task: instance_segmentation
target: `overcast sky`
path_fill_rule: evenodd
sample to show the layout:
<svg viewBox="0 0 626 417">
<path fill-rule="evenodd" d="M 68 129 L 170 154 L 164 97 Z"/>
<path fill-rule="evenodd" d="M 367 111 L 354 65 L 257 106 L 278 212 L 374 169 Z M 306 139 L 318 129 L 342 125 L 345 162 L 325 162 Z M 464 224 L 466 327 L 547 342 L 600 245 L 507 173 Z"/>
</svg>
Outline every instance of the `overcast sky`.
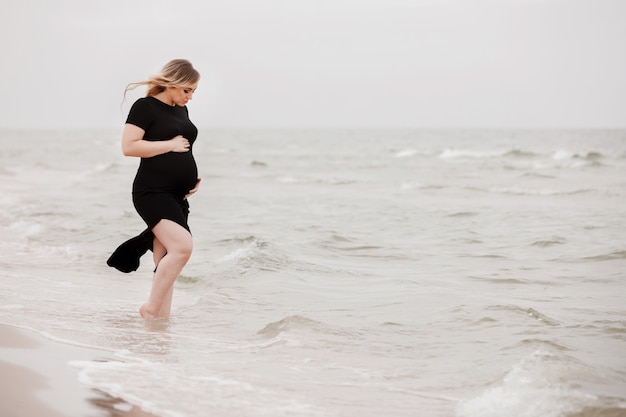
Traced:
<svg viewBox="0 0 626 417">
<path fill-rule="evenodd" d="M 203 75 L 197 92 L 189 107 L 192 119 L 199 127 L 619 127 L 626 127 L 626 0 L 133 0 L 3 0 L 0 21 L 1 62 L 0 71 L 0 127 L 75 128 L 117 127 L 123 124 L 130 104 L 146 90 L 135 91 L 119 109 L 126 83 L 142 80 L 173 58 L 188 58 Z"/>
</svg>

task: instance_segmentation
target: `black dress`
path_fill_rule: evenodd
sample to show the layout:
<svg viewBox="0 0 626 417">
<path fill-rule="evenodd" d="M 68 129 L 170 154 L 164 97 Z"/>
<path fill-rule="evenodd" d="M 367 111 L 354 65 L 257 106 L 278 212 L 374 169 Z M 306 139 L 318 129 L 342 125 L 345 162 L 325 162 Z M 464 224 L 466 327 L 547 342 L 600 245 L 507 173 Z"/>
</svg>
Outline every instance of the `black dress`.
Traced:
<svg viewBox="0 0 626 417">
<path fill-rule="evenodd" d="M 151 230 L 161 219 L 170 219 L 190 231 L 187 221 L 189 210 L 188 201 L 183 197 L 196 185 L 198 174 L 192 150 L 198 131 L 189 119 L 187 107 L 171 106 L 153 97 L 146 97 L 137 100 L 130 110 L 126 123 L 135 125 L 146 131 L 142 140 L 153 141 L 169 140 L 178 135 L 185 137 L 190 143 L 189 152 L 170 152 L 148 158 L 142 158 L 133 183 L 132 193 L 134 206 L 147 225 L 147 229 L 139 235 L 123 243 L 107 260 L 107 264 L 123 272 L 135 271 L 139 265 L 139 259 L 147 250 L 151 249 L 154 237 Z"/>
</svg>

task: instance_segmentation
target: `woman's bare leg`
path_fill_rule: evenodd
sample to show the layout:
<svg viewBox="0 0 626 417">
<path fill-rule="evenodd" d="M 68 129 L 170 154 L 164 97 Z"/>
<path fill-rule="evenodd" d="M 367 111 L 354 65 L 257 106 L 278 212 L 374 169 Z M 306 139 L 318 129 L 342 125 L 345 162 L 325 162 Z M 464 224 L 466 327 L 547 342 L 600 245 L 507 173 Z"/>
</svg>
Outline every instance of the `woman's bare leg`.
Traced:
<svg viewBox="0 0 626 417">
<path fill-rule="evenodd" d="M 173 285 L 166 294 L 163 301 L 161 308 L 158 313 L 157 316 L 159 318 L 168 318 L 170 317 L 173 295 Z"/>
<path fill-rule="evenodd" d="M 154 253 L 155 258 L 162 252 L 161 246 L 165 249 L 165 253 L 158 261 L 157 268 L 154 275 L 151 291 L 148 300 L 140 309 L 140 313 L 143 318 L 169 318 L 174 282 L 191 256 L 193 246 L 191 234 L 185 228 L 170 220 L 162 219 L 152 230 L 160 245 L 154 248 L 159 254 Z"/>
<path fill-rule="evenodd" d="M 164 246 L 155 236 L 153 244 L 153 258 L 155 266 L 155 273 L 161 260 L 166 254 L 167 252 Z M 170 317 L 173 294 L 174 285 L 172 285 L 168 293 L 164 299 L 162 306 L 157 316 L 160 317 Z"/>
</svg>

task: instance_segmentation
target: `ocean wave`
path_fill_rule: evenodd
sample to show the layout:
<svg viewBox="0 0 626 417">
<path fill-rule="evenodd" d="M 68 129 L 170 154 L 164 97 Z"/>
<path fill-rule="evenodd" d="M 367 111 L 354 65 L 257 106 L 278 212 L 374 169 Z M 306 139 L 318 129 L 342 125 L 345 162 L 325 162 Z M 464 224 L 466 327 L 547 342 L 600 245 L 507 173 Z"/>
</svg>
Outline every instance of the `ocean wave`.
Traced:
<svg viewBox="0 0 626 417">
<path fill-rule="evenodd" d="M 448 160 L 465 160 L 496 159 L 501 158 L 511 163 L 504 168 L 509 169 L 523 169 L 529 164 L 536 168 L 547 168 L 554 167 L 556 162 L 556 167 L 575 168 L 591 166 L 603 166 L 602 161 L 607 158 L 603 153 L 596 151 L 591 151 L 583 152 L 564 149 L 559 149 L 551 152 L 541 153 L 520 149 L 498 150 L 477 150 L 465 149 L 447 148 L 438 154 L 439 159 Z M 409 156 L 409 152 L 403 152 L 401 155 Z"/>
<path fill-rule="evenodd" d="M 473 217 L 478 215 L 481 213 L 475 212 L 471 212 L 464 211 L 460 212 L 455 212 L 447 215 L 447 217 L 455 217 L 459 218 L 468 217 Z"/>
<path fill-rule="evenodd" d="M 532 308 L 528 308 L 526 311 L 526 314 L 534 319 L 538 321 L 546 324 L 550 326 L 559 326 L 562 324 L 556 320 L 551 318 L 544 314 Z"/>
<path fill-rule="evenodd" d="M 591 330 L 604 336 L 613 338 L 622 341 L 626 341 L 626 322 L 619 320 L 596 320 L 591 322 L 569 326 L 570 329 L 580 329 Z"/>
<path fill-rule="evenodd" d="M 374 245 L 354 245 L 356 246 L 338 247 L 333 248 L 339 250 L 341 251 L 352 252 L 357 252 L 375 250 L 383 249 L 383 247 Z"/>
<path fill-rule="evenodd" d="M 397 253 L 392 250 L 390 252 L 390 247 L 371 244 L 363 241 L 335 235 L 330 238 L 319 242 L 319 247 L 325 250 L 341 254 L 344 256 L 394 260 L 406 259 L 406 255 Z"/>
<path fill-rule="evenodd" d="M 524 177 L 528 177 L 546 179 L 552 179 L 556 178 L 556 176 L 542 173 L 534 172 L 526 172 L 521 176 Z M 515 168 L 513 169 L 518 169 L 516 168 Z"/>
<path fill-rule="evenodd" d="M 244 237 L 238 236 L 231 238 L 219 240 L 217 244 L 226 245 L 234 244 L 243 245 L 248 245 L 252 244 L 258 247 L 266 247 L 269 243 L 260 239 L 253 235 L 249 235 Z"/>
<path fill-rule="evenodd" d="M 405 148 L 407 149 L 402 149 L 395 152 L 393 156 L 396 158 L 409 158 L 417 155 L 424 156 L 429 154 L 424 153 L 412 148 Z"/>
<path fill-rule="evenodd" d="M 528 281 L 526 280 L 521 279 L 517 278 L 499 278 L 479 277 L 470 277 L 470 280 L 471 279 L 483 282 L 488 282 L 496 284 L 528 284 Z"/>
<path fill-rule="evenodd" d="M 626 250 L 619 250 L 603 254 L 586 257 L 582 258 L 583 261 L 598 261 L 617 260 L 621 260 L 626 259 Z"/>
<path fill-rule="evenodd" d="M 400 185 L 400 189 L 403 190 L 411 190 L 415 189 L 422 190 L 439 190 L 447 188 L 447 186 L 434 184 L 423 184 L 415 182 L 405 182 Z"/>
<path fill-rule="evenodd" d="M 274 338 L 284 332 L 289 332 L 295 330 L 307 329 L 314 330 L 322 327 L 322 323 L 316 321 L 300 315 L 291 315 L 293 316 L 288 316 L 278 321 L 269 323 L 262 329 L 256 333 L 269 338 Z"/>
<path fill-rule="evenodd" d="M 567 241 L 566 239 L 558 236 L 553 236 L 552 238 L 546 239 L 538 240 L 532 243 L 531 246 L 541 247 L 542 248 L 549 247 L 557 245 L 565 244 Z"/>
<path fill-rule="evenodd" d="M 284 184 L 313 184 L 336 185 L 342 185 L 356 183 L 357 181 L 353 179 L 341 178 L 336 177 L 324 178 L 319 178 L 300 176 L 294 176 L 288 175 L 286 176 L 281 176 L 277 178 L 277 181 Z"/>
<path fill-rule="evenodd" d="M 267 338 L 275 338 L 284 333 L 309 332 L 321 333 L 329 335 L 348 336 L 353 334 L 353 332 L 346 331 L 312 319 L 301 315 L 290 315 L 278 321 L 269 323 L 263 328 L 256 333 Z"/>
<path fill-rule="evenodd" d="M 472 158 L 480 159 L 483 158 L 489 158 L 500 157 L 508 153 L 510 151 L 477 151 L 448 148 L 440 153 L 439 158 L 444 159 Z"/>
<path fill-rule="evenodd" d="M 531 151 L 518 149 L 490 150 L 473 150 L 465 149 L 447 148 L 438 155 L 442 159 L 460 159 L 464 158 L 469 159 L 487 159 L 503 157 L 514 159 L 526 159 L 540 156 L 540 154 Z"/>
<path fill-rule="evenodd" d="M 22 219 L 15 221 L 11 220 L 6 222 L 0 217 L 0 233 L 7 238 L 5 255 L 15 257 L 15 262 L 19 259 L 28 259 L 31 263 L 42 262 L 49 266 L 78 260 L 84 257 L 85 252 L 90 248 L 79 242 L 85 243 L 84 239 L 89 232 L 82 227 L 71 223 L 73 218 L 71 213 L 46 208 L 40 211 L 29 207 L 23 214 Z M 52 239 L 51 235 L 63 235 L 64 239 Z"/>
<path fill-rule="evenodd" d="M 537 338 L 527 338 L 529 339 L 524 339 L 512 345 L 502 348 L 503 351 L 516 351 L 520 350 L 527 351 L 529 347 L 537 351 L 566 352 L 571 351 L 570 348 L 562 344 L 560 344 L 552 340 Z"/>
<path fill-rule="evenodd" d="M 536 320 L 544 324 L 551 326 L 559 326 L 562 324 L 560 322 L 544 314 L 533 308 L 525 308 L 520 306 L 514 305 L 494 305 L 486 308 L 486 310 L 505 311 L 511 312 L 517 315 L 525 315 L 531 317 Z"/>
<path fill-rule="evenodd" d="M 508 257 L 506 256 L 493 253 L 483 253 L 481 254 L 466 254 L 460 255 L 458 256 L 469 258 L 477 258 L 496 259 L 508 259 Z"/>
<path fill-rule="evenodd" d="M 548 196 L 567 195 L 574 195 L 592 192 L 594 190 L 588 189 L 560 190 L 546 189 L 534 189 L 514 186 L 512 187 L 479 187 L 469 186 L 463 188 L 472 191 L 486 192 L 500 194 L 523 195 Z"/>
<path fill-rule="evenodd" d="M 597 161 L 605 157 L 602 153 L 596 151 L 580 152 L 572 151 L 564 149 L 559 149 L 551 155 L 552 159 L 559 160 L 580 159 L 588 161 Z"/>
<path fill-rule="evenodd" d="M 574 413 L 578 413 L 587 408 L 597 406 L 598 396 L 581 391 L 581 383 L 608 384 L 612 382 L 589 367 L 562 353 L 549 350 L 536 350 L 514 365 L 501 380 L 477 396 L 460 403 L 457 409 L 457 417 L 498 417 L 505 416 L 528 417 L 562 417 Z"/>
<path fill-rule="evenodd" d="M 178 283 L 192 285 L 203 282 L 203 279 L 200 277 L 181 274 L 177 277 L 176 282 Z"/>
<path fill-rule="evenodd" d="M 515 149 L 504 153 L 505 156 L 519 158 L 529 158 L 533 157 L 538 156 L 538 154 L 533 152 L 528 151 L 524 151 L 517 149 Z"/>
<path fill-rule="evenodd" d="M 250 270 L 273 271 L 279 270 L 289 263 L 289 259 L 284 255 L 277 252 L 269 242 L 259 239 L 254 236 L 248 236 L 246 237 L 237 237 L 220 241 L 221 244 L 231 245 L 235 245 L 239 246 L 214 261 L 217 264 L 235 264 L 243 268 L 242 272 L 246 272 Z"/>
</svg>

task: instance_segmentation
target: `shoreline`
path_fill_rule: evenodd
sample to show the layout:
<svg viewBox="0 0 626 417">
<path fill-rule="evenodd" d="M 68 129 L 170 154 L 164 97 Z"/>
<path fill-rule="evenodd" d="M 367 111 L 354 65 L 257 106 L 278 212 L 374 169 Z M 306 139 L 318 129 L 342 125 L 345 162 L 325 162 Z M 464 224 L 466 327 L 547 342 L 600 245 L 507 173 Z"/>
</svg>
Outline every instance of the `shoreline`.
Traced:
<svg viewBox="0 0 626 417">
<path fill-rule="evenodd" d="M 0 397 L 0 415 L 7 417 L 29 417 L 36 416 L 59 417 L 86 417 L 96 415 L 111 417 L 159 417 L 151 413 L 146 412 L 139 407 L 79 382 L 79 370 L 71 367 L 68 362 L 75 360 L 106 360 L 106 352 L 51 341 L 38 333 L 7 324 L 0 323 Z"/>
</svg>

